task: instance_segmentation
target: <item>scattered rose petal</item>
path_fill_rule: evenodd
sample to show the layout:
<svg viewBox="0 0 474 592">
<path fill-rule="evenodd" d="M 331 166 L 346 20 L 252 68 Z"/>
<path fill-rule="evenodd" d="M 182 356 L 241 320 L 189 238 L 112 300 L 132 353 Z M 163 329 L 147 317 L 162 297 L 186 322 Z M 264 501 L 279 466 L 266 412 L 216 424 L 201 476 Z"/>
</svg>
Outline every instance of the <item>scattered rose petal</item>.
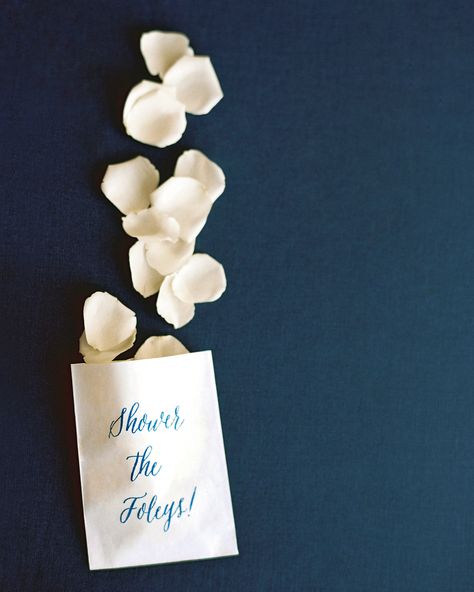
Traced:
<svg viewBox="0 0 474 592">
<path fill-rule="evenodd" d="M 106 292 L 96 292 L 86 299 L 83 310 L 85 333 L 85 338 L 88 344 L 93 348 L 102 351 L 112 351 L 122 344 L 126 342 L 135 334 L 136 328 L 136 317 L 134 312 L 122 304 L 117 298 Z"/>
<path fill-rule="evenodd" d="M 176 219 L 154 208 L 149 208 L 136 213 L 131 213 L 122 218 L 123 227 L 126 233 L 130 236 L 147 240 L 162 240 L 166 239 L 174 242 L 178 239 L 180 228 Z"/>
<path fill-rule="evenodd" d="M 178 177 L 190 177 L 196 179 L 204 185 L 208 194 L 213 202 L 222 194 L 225 188 L 225 175 L 220 167 L 201 152 L 197 150 L 192 149 L 184 152 L 177 160 L 175 168 L 174 175 Z"/>
<path fill-rule="evenodd" d="M 195 308 L 194 304 L 182 302 L 179 298 L 177 298 L 172 289 L 172 285 L 173 275 L 168 275 L 165 278 L 160 289 L 157 300 L 157 312 L 169 323 L 173 325 L 175 329 L 177 329 L 187 324 L 194 316 Z"/>
<path fill-rule="evenodd" d="M 195 240 L 189 243 L 182 240 L 179 240 L 174 243 L 170 241 L 158 241 L 146 243 L 145 252 L 145 256 L 149 265 L 156 270 L 160 274 L 164 276 L 173 273 L 177 270 L 190 258 L 194 251 L 195 245 Z"/>
<path fill-rule="evenodd" d="M 187 349 L 181 342 L 171 335 L 164 336 L 154 336 L 147 339 L 137 351 L 135 355 L 135 359 L 144 359 L 165 357 L 190 353 Z"/>
<path fill-rule="evenodd" d="M 79 350 L 83 357 L 85 363 L 109 363 L 119 355 L 132 347 L 136 336 L 136 330 L 130 337 L 121 344 L 119 344 L 113 351 L 100 351 L 93 348 L 88 344 L 84 331 L 81 336 L 79 342 Z"/>
<path fill-rule="evenodd" d="M 123 112 L 123 117 L 124 121 L 129 114 L 132 108 L 138 100 L 149 92 L 159 90 L 162 86 L 161 84 L 153 81 L 143 80 L 133 87 L 130 91 L 125 102 Z"/>
<path fill-rule="evenodd" d="M 150 196 L 152 207 L 158 211 L 173 217 L 177 220 L 180 228 L 179 237 L 185 241 L 190 242 L 195 239 L 205 224 L 208 215 L 212 206 L 212 201 L 202 184 L 195 179 L 184 177 L 171 177 L 154 191 Z"/>
<path fill-rule="evenodd" d="M 177 99 L 184 104 L 188 113 L 199 115 L 206 114 L 224 97 L 216 73 L 208 56 L 183 56 L 168 69 L 163 78 L 163 83 L 167 86 L 175 87 L 177 91 Z"/>
<path fill-rule="evenodd" d="M 194 303 L 212 302 L 218 299 L 226 289 L 226 277 L 222 265 L 213 258 L 206 254 L 194 254 L 173 277 L 172 284 L 172 289 L 176 297 L 183 302 Z"/>
<path fill-rule="evenodd" d="M 180 139 L 186 127 L 185 107 L 181 101 L 177 100 L 174 89 L 155 83 L 147 81 L 143 81 L 131 90 L 124 107 L 123 122 L 128 135 L 143 143 L 159 147 L 165 147 L 175 143 Z"/>
<path fill-rule="evenodd" d="M 129 249 L 129 261 L 133 286 L 137 292 L 146 298 L 158 292 L 163 280 L 163 276 L 150 266 L 147 261 L 145 255 L 145 243 L 138 241 Z"/>
<path fill-rule="evenodd" d="M 189 46 L 189 39 L 184 35 L 180 33 L 156 31 L 152 31 L 142 34 L 140 41 L 140 48 L 148 70 L 153 75 L 163 77 L 166 71 L 180 58 L 185 55 L 193 55 L 193 51 Z"/>
<path fill-rule="evenodd" d="M 159 180 L 159 172 L 148 159 L 142 156 L 138 156 L 130 160 L 121 163 L 109 165 L 104 176 L 101 187 L 103 193 L 123 214 L 127 214 L 145 209 L 150 205 L 150 194 L 158 186 Z"/>
</svg>

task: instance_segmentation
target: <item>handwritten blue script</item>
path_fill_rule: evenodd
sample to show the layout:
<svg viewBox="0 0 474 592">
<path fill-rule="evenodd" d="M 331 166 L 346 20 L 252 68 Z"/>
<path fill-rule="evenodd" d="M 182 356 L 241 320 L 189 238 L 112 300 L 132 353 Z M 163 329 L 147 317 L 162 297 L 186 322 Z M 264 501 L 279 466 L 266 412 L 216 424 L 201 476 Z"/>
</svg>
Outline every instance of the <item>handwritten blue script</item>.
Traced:
<svg viewBox="0 0 474 592">
<path fill-rule="evenodd" d="M 130 518 L 134 517 L 139 520 L 145 518 L 146 522 L 151 523 L 156 520 L 164 520 L 163 527 L 163 531 L 167 532 L 171 525 L 173 518 L 181 518 L 184 514 L 190 515 L 194 502 L 198 486 L 194 486 L 189 502 L 188 507 L 186 507 L 185 498 L 181 497 L 178 501 L 173 500 L 162 505 L 158 503 L 158 496 L 154 495 L 146 501 L 148 494 L 147 492 L 140 496 L 131 496 L 124 499 L 122 504 L 128 504 L 126 508 L 120 513 L 120 523 L 125 524 Z"/>
<path fill-rule="evenodd" d="M 144 475 L 146 477 L 158 475 L 162 467 L 157 461 L 153 461 L 149 458 L 152 453 L 153 449 L 151 445 L 148 445 L 143 452 L 137 451 L 137 453 L 133 455 L 127 456 L 127 460 L 134 460 L 133 464 L 130 479 L 133 483 L 140 475 Z"/>
<path fill-rule="evenodd" d="M 147 413 L 139 414 L 140 402 L 134 402 L 130 408 L 124 407 L 118 417 L 112 421 L 110 425 L 108 437 L 117 437 L 123 432 L 130 432 L 134 434 L 141 431 L 156 432 L 161 426 L 165 429 L 173 429 L 177 431 L 185 421 L 180 416 L 180 409 L 177 405 L 172 414 L 161 411 L 159 417 L 155 418 L 150 418 Z"/>
</svg>

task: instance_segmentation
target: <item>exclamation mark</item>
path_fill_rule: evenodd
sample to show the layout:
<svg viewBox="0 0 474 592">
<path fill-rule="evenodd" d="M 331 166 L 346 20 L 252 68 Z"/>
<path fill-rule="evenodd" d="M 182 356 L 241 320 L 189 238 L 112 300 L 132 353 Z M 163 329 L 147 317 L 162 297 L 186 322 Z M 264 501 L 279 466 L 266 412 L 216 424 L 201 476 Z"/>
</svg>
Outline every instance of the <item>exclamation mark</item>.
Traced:
<svg viewBox="0 0 474 592">
<path fill-rule="evenodd" d="M 192 508 L 195 497 L 197 486 L 195 486 L 192 494 L 189 506 L 188 512 L 188 516 L 189 518 Z"/>
</svg>

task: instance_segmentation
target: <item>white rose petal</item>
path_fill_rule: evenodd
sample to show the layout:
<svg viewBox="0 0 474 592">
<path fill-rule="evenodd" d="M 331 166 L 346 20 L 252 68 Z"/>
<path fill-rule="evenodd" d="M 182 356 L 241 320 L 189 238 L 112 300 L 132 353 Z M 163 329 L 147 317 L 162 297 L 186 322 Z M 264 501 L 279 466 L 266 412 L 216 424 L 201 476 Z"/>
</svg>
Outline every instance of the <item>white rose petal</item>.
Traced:
<svg viewBox="0 0 474 592">
<path fill-rule="evenodd" d="M 222 265 L 213 258 L 206 254 L 194 254 L 173 277 L 172 284 L 172 289 L 176 297 L 183 302 L 194 303 L 212 302 L 218 299 L 226 289 L 226 277 Z"/>
<path fill-rule="evenodd" d="M 123 112 L 123 119 L 124 121 L 129 114 L 132 108 L 138 100 L 149 92 L 158 90 L 162 88 L 162 84 L 152 81 L 147 80 L 143 80 L 133 87 L 130 91 L 125 102 Z"/>
<path fill-rule="evenodd" d="M 106 292 L 96 292 L 86 299 L 83 310 L 85 333 L 85 337 L 89 345 L 93 348 L 102 351 L 112 351 L 125 342 L 136 332 L 136 317 L 134 312 L 122 304 L 117 298 Z"/>
<path fill-rule="evenodd" d="M 224 97 L 216 73 L 208 56 L 183 56 L 169 68 L 163 78 L 163 83 L 167 86 L 175 87 L 177 91 L 177 99 L 184 104 L 188 113 L 199 115 L 206 114 Z"/>
<path fill-rule="evenodd" d="M 159 292 L 157 300 L 157 312 L 169 323 L 173 325 L 175 329 L 177 329 L 185 325 L 194 317 L 195 309 L 194 304 L 186 303 L 183 302 L 177 298 L 172 289 L 172 283 L 173 275 L 168 275 L 165 278 Z"/>
<path fill-rule="evenodd" d="M 185 107 L 174 95 L 174 89 L 166 88 L 162 85 L 146 81 L 142 81 L 139 85 L 131 90 L 124 107 L 123 122 L 128 135 L 143 143 L 159 147 L 165 147 L 175 143 L 181 138 L 186 127 Z"/>
<path fill-rule="evenodd" d="M 193 51 L 189 46 L 189 39 L 184 35 L 180 33 L 156 31 L 152 31 L 142 34 L 140 41 L 140 48 L 148 70 L 153 75 L 163 77 L 166 71 L 180 58 L 185 55 L 193 55 Z"/>
<path fill-rule="evenodd" d="M 165 336 L 154 336 L 147 339 L 137 351 L 135 355 L 135 359 L 145 359 L 165 357 L 190 353 L 181 342 L 171 335 L 167 335 Z"/>
<path fill-rule="evenodd" d="M 145 243 L 138 241 L 129 249 L 129 261 L 133 286 L 136 291 L 146 298 L 158 292 L 163 281 L 163 276 L 150 266 L 147 261 L 145 255 Z"/>
<path fill-rule="evenodd" d="M 136 336 L 136 330 L 130 337 L 122 343 L 117 346 L 114 350 L 108 351 L 100 351 L 93 348 L 88 344 L 84 331 L 79 341 L 79 350 L 83 357 L 85 363 L 109 363 L 119 355 L 132 347 Z"/>
<path fill-rule="evenodd" d="M 212 206 L 212 201 L 202 184 L 195 179 L 184 177 L 171 177 L 153 192 L 150 197 L 153 208 L 176 219 L 180 228 L 179 237 L 188 243 L 194 240 L 205 224 L 208 215 Z"/>
<path fill-rule="evenodd" d="M 192 149 L 186 151 L 178 158 L 175 168 L 174 175 L 178 177 L 189 177 L 194 178 L 201 182 L 205 187 L 208 194 L 213 202 L 222 194 L 225 188 L 225 175 L 220 167 L 201 152 L 197 150 Z"/>
<path fill-rule="evenodd" d="M 178 239 L 180 228 L 176 219 L 165 213 L 160 212 L 155 208 L 149 208 L 136 213 L 132 213 L 122 218 L 123 227 L 126 233 L 130 236 L 147 240 L 162 240 L 166 239 L 174 242 Z"/>
<path fill-rule="evenodd" d="M 177 270 L 190 258 L 194 251 L 195 245 L 195 241 L 189 242 L 179 240 L 174 243 L 170 241 L 158 241 L 146 243 L 145 252 L 145 256 L 149 265 L 162 275 L 169 275 Z"/>
<path fill-rule="evenodd" d="M 150 193 L 158 186 L 159 180 L 159 172 L 148 159 L 142 156 L 138 156 L 130 160 L 121 163 L 109 165 L 104 176 L 101 186 L 102 191 L 107 198 L 124 214 L 135 212 L 142 210 L 150 205 Z"/>
</svg>

